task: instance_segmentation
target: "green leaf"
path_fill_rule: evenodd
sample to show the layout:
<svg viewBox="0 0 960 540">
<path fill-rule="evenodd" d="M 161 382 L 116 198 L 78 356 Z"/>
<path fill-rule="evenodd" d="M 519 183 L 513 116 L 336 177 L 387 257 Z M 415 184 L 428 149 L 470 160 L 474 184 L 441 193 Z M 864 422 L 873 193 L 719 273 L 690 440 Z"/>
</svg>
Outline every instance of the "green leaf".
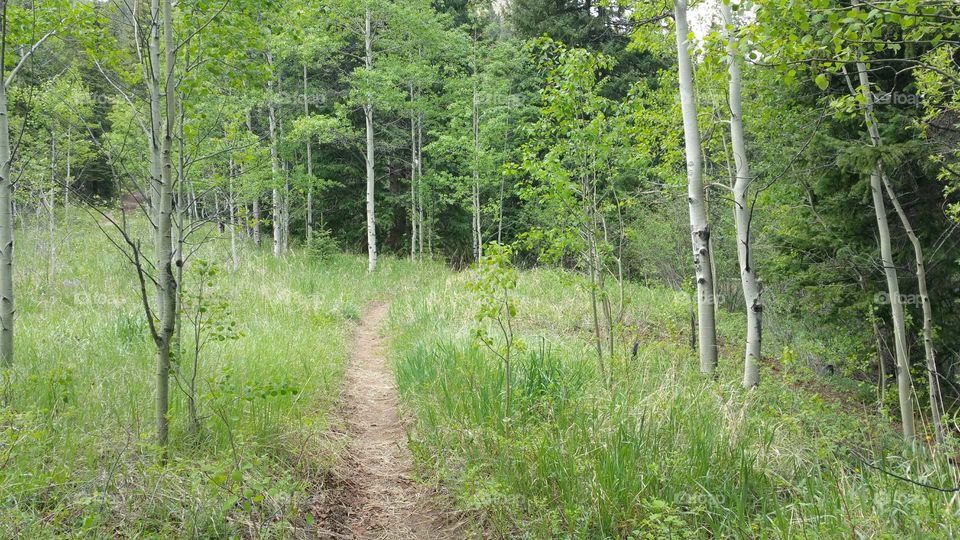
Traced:
<svg viewBox="0 0 960 540">
<path fill-rule="evenodd" d="M 815 79 L 815 83 L 820 90 L 826 90 L 829 85 L 826 75 L 821 73 L 817 75 Z"/>
</svg>

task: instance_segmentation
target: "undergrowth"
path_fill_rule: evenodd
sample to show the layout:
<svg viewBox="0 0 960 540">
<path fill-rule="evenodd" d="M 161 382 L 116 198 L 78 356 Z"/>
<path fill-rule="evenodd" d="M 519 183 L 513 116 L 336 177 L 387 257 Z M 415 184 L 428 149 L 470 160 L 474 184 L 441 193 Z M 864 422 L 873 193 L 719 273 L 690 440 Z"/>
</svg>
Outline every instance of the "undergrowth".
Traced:
<svg viewBox="0 0 960 540">
<path fill-rule="evenodd" d="M 610 382 L 605 384 L 591 340 L 585 297 L 576 277 L 562 271 L 537 270 L 522 273 L 516 294 L 518 331 L 529 345 L 512 369 L 511 415 L 503 409 L 504 375 L 501 362 L 475 343 L 470 334 L 470 296 L 459 292 L 469 281 L 469 275 L 452 276 L 435 291 L 393 305 L 395 367 L 403 401 L 416 420 L 412 444 L 420 465 L 443 485 L 459 508 L 499 536 L 543 538 L 690 538 L 718 537 L 947 538 L 960 531 L 955 497 L 895 478 L 890 472 L 936 486 L 953 486 L 957 476 L 941 457 L 908 454 L 892 424 L 865 407 L 839 399 L 811 384 L 812 376 L 792 364 L 774 371 L 767 367 L 761 388 L 746 392 L 739 387 L 742 353 L 737 340 L 738 316 L 722 313 L 719 321 L 723 363 L 718 380 L 703 380 L 689 345 L 689 304 L 685 297 L 666 290 L 628 286 L 625 335 L 611 364 Z"/>
<path fill-rule="evenodd" d="M 308 253 L 293 253 L 281 261 L 245 242 L 238 270 L 233 272 L 227 242 L 208 242 L 186 266 L 187 276 L 201 260 L 220 269 L 208 284 L 241 335 L 237 339 L 211 340 L 200 356 L 197 384 L 199 431 L 188 425 L 185 384 L 171 381 L 171 463 L 161 467 L 153 441 L 155 356 L 131 266 L 89 221 L 75 220 L 68 237 L 58 238 L 52 269 L 45 235 L 18 235 L 16 356 L 13 368 L 3 373 L 3 402 L 0 412 L 0 538 L 79 537 L 314 537 L 323 535 L 322 510 L 333 493 L 329 470 L 344 442 L 336 434 L 334 408 L 341 392 L 347 339 L 366 304 L 385 293 L 403 294 L 399 283 L 414 270 L 412 264 L 384 257 L 379 272 L 368 277 L 365 262 L 354 256 L 330 255 L 319 262 Z M 193 338 L 189 328 L 183 328 L 181 364 L 192 356 Z"/>
</svg>

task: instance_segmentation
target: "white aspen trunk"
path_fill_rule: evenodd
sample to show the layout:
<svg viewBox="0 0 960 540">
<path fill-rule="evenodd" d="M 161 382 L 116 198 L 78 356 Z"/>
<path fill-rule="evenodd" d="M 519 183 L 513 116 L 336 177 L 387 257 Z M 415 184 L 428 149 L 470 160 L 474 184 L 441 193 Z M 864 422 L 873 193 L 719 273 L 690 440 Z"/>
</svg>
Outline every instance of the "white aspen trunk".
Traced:
<svg viewBox="0 0 960 540">
<path fill-rule="evenodd" d="M 214 216 L 216 216 L 216 220 L 217 228 L 219 234 L 224 234 L 224 225 L 221 217 L 220 198 L 218 193 L 214 191 L 213 195 L 214 203 Z"/>
<path fill-rule="evenodd" d="M 268 51 L 265 56 L 271 73 L 268 83 L 268 90 L 270 94 L 268 98 L 268 117 L 272 179 L 272 219 L 273 241 L 273 255 L 279 258 L 282 254 L 282 224 L 283 220 L 281 194 L 277 184 L 280 174 L 280 167 L 277 143 L 277 131 L 275 106 L 273 102 L 274 78 L 272 54 Z"/>
<path fill-rule="evenodd" d="M 274 187 L 271 192 L 272 196 L 271 200 L 272 204 L 272 225 L 273 253 L 275 257 L 281 257 L 282 253 L 281 227 L 282 217 L 280 208 L 281 204 L 280 195 L 280 191 L 278 187 Z"/>
<path fill-rule="evenodd" d="M 151 167 L 154 199 L 150 202 L 154 206 L 155 226 L 154 230 L 157 304 L 156 311 L 158 322 L 153 335 L 157 351 L 156 394 L 156 435 L 162 461 L 166 462 L 169 427 L 168 411 L 169 407 L 169 376 L 171 365 L 171 343 L 176 327 L 176 305 L 177 285 L 172 268 L 173 249 L 172 234 L 173 178 L 172 161 L 173 130 L 176 117 L 175 66 L 175 49 L 173 43 L 172 12 L 172 0 L 164 0 L 162 7 L 162 24 L 166 57 L 163 88 L 165 111 L 161 112 L 160 52 L 161 10 L 159 0 L 151 0 L 151 11 L 153 18 L 149 47 L 151 73 L 148 82 L 150 97 L 151 123 Z"/>
<path fill-rule="evenodd" d="M 198 198 L 192 183 L 190 183 L 188 189 L 188 194 L 190 211 L 188 215 L 193 223 L 200 220 L 200 211 Z"/>
<path fill-rule="evenodd" d="M 56 195 L 55 189 L 56 183 L 56 135 L 51 133 L 50 179 L 51 185 L 47 196 L 48 204 L 48 271 L 47 279 L 50 279 L 55 271 L 56 259 L 55 233 L 56 223 L 55 209 Z"/>
<path fill-rule="evenodd" d="M 430 205 L 426 212 L 426 223 L 430 223 L 429 228 L 426 233 L 427 243 L 427 253 L 431 258 L 433 255 L 433 238 L 434 234 L 432 225 L 435 213 L 434 204 L 433 200 L 431 198 Z"/>
<path fill-rule="evenodd" d="M 412 82 L 409 86 L 409 93 L 411 104 L 411 123 L 410 127 L 411 145 L 411 164 L 410 187 L 410 212 L 411 226 L 410 249 L 410 256 L 411 260 L 415 260 L 417 256 L 418 221 L 417 202 L 417 162 L 418 158 L 417 145 L 417 114 L 413 108 L 413 104 L 415 97 L 415 91 Z"/>
<path fill-rule="evenodd" d="M 185 184 L 186 180 L 186 166 L 185 137 L 186 113 L 182 107 L 180 113 L 180 121 L 178 125 L 178 166 L 177 177 L 182 180 L 176 183 L 175 198 L 176 211 L 174 215 L 176 231 L 176 241 L 174 249 L 173 259 L 176 263 L 176 283 L 183 284 L 184 268 L 183 266 L 187 216 L 189 209 L 186 204 Z M 183 288 L 178 286 L 176 296 L 176 316 L 174 341 L 171 345 L 171 352 L 176 358 L 180 358 L 182 341 L 182 320 Z M 185 63 L 189 65 L 189 55 L 185 59 Z"/>
<path fill-rule="evenodd" d="M 64 186 L 64 221 L 65 229 L 69 231 L 70 203 L 70 199 L 69 195 L 72 182 L 71 174 L 72 176 L 72 126 L 69 126 L 67 130 L 67 144 Z"/>
<path fill-rule="evenodd" d="M 472 211 L 473 215 L 473 248 L 475 260 L 479 262 L 482 256 L 482 246 L 483 242 L 481 225 L 480 180 L 479 162 L 480 156 L 479 127 L 479 115 L 478 92 L 476 80 L 474 82 L 472 106 L 473 167 Z M 476 66 L 474 66 L 474 77 L 476 77 Z"/>
<path fill-rule="evenodd" d="M 498 206 L 497 241 L 498 245 L 502 243 L 503 224 L 504 208 L 504 203 L 505 181 L 504 177 L 501 174 L 501 179 L 499 189 Z"/>
<path fill-rule="evenodd" d="M 422 155 L 422 135 L 423 117 L 422 113 L 418 113 L 417 118 L 416 162 L 416 170 L 418 182 L 416 201 L 416 214 L 415 218 L 418 224 L 418 234 L 417 243 L 418 258 L 422 259 L 424 248 L 424 231 L 425 227 L 423 201 L 424 189 L 422 167 L 423 158 Z"/>
<path fill-rule="evenodd" d="M 894 328 L 897 368 L 898 394 L 904 438 L 911 444 L 916 440 L 915 423 L 912 396 L 912 382 L 909 366 L 909 351 L 906 338 L 905 316 L 896 268 L 893 258 L 889 226 L 884 200 L 880 162 L 878 162 L 871 176 L 871 191 L 878 227 L 882 263 L 885 274 Z M 858 62 L 857 67 L 864 104 L 865 121 L 874 147 L 879 148 L 882 144 L 874 112 L 874 103 L 865 63 Z"/>
<path fill-rule="evenodd" d="M 941 390 L 939 382 L 940 378 L 936 362 L 936 355 L 933 340 L 934 325 L 931 304 L 926 280 L 925 261 L 922 246 L 901 203 L 884 171 L 880 167 L 880 174 L 887 194 L 890 199 L 911 243 L 914 252 L 918 285 L 918 292 L 921 300 L 923 316 L 923 340 L 927 369 L 932 421 L 935 433 L 935 439 L 938 444 L 942 444 L 945 440 L 945 431 L 942 423 L 943 407 Z"/>
<path fill-rule="evenodd" d="M 309 244 L 312 239 L 314 223 L 313 212 L 313 173 L 312 146 L 309 136 L 306 142 L 306 169 L 308 178 L 308 182 L 306 200 L 306 221 L 305 225 L 306 233 L 306 239 Z M 304 61 L 303 68 L 303 83 L 304 91 L 303 95 L 304 101 L 304 113 L 305 117 L 309 117 L 308 78 L 307 66 Z"/>
<path fill-rule="evenodd" d="M 746 389 L 759 385 L 759 364 L 761 360 L 762 332 L 762 305 L 760 295 L 760 288 L 753 259 L 751 233 L 752 210 L 748 201 L 748 192 L 751 181 L 743 123 L 741 80 L 741 70 L 739 62 L 739 40 L 736 35 L 737 29 L 729 3 L 721 3 L 722 15 L 728 32 L 727 51 L 731 140 L 736 170 L 733 189 L 738 258 L 741 280 L 747 315 L 747 332 L 743 384 Z"/>
<path fill-rule="evenodd" d="M 416 211 L 416 132 L 415 117 L 413 107 L 414 93 L 413 84 L 409 83 L 409 96 L 411 104 L 410 117 L 410 135 L 411 139 L 410 148 L 411 155 L 410 168 L 410 217 L 411 221 L 410 226 L 410 259 L 415 261 L 416 253 L 416 240 L 417 234 Z"/>
<path fill-rule="evenodd" d="M 717 352 L 715 318 L 713 306 L 714 284 L 711 266 L 712 254 L 710 250 L 710 232 L 705 205 L 705 192 L 702 179 L 701 143 L 698 124 L 692 66 L 688 45 L 687 0 L 674 0 L 678 61 L 679 83 L 684 128 L 688 183 L 688 197 L 694 262 L 696 277 L 698 313 L 699 320 L 698 333 L 700 368 L 703 374 L 713 374 L 717 363 Z"/>
<path fill-rule="evenodd" d="M 290 227 L 290 186 L 289 167 L 288 163 L 284 160 L 282 170 L 283 168 L 284 185 L 282 201 L 282 236 L 281 234 L 282 243 L 281 248 L 283 253 L 287 252 L 289 247 Z"/>
<path fill-rule="evenodd" d="M 377 256 L 375 210 L 375 153 L 373 105 L 369 100 L 364 106 L 366 129 L 366 174 L 367 178 L 366 193 L 366 209 L 368 252 L 368 271 L 372 272 L 376 269 L 377 261 Z M 365 67 L 368 72 L 373 70 L 372 25 L 370 8 L 368 6 L 365 11 L 365 32 L 364 36 L 365 48 Z"/>
<path fill-rule="evenodd" d="M 261 218 L 260 205 L 261 192 L 255 192 L 253 196 L 252 207 L 251 211 L 253 224 L 252 229 L 252 238 L 255 245 L 259 247 L 261 244 L 261 238 L 260 223 Z M 253 133 L 252 110 L 248 109 L 246 113 L 246 121 L 247 129 L 251 134 Z"/>
<path fill-rule="evenodd" d="M 253 239 L 256 246 L 260 246 L 262 241 L 260 226 L 261 216 L 259 199 L 254 199 L 252 206 L 253 232 Z"/>
<path fill-rule="evenodd" d="M 161 349 L 159 355 L 158 375 L 163 381 L 162 401 L 168 402 L 168 394 L 170 363 L 170 341 L 175 332 L 177 311 L 175 307 L 178 287 L 172 271 L 172 218 L 174 182 L 172 171 L 173 134 L 177 108 L 175 75 L 176 51 L 173 38 L 172 0 L 164 0 L 164 25 L 166 60 L 165 64 L 166 72 L 165 90 L 166 120 L 163 142 L 163 184 L 161 199 L 157 264 L 159 280 L 163 289 L 163 307 L 160 328 L 165 344 Z M 168 428 L 167 407 L 165 403 L 162 417 L 158 414 L 158 427 L 162 424 L 162 447 L 166 447 Z M 162 393 L 158 392 L 158 401 Z"/>
<path fill-rule="evenodd" d="M 228 208 L 229 216 L 230 238 L 232 268 L 235 272 L 239 267 L 239 262 L 237 246 L 237 230 L 235 206 L 234 188 L 235 166 L 232 156 L 229 161 L 228 192 Z"/>
</svg>

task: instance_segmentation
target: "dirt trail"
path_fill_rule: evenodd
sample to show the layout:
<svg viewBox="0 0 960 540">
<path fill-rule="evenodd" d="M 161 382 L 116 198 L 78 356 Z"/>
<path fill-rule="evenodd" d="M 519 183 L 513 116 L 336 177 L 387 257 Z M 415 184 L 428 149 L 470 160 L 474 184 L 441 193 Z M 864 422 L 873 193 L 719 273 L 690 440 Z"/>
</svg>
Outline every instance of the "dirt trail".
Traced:
<svg viewBox="0 0 960 540">
<path fill-rule="evenodd" d="M 387 304 L 379 303 L 368 308 L 352 338 L 350 363 L 346 375 L 345 412 L 350 441 L 347 446 L 347 457 L 343 460 L 340 473 L 348 484 L 346 521 L 343 532 L 353 538 L 398 540 L 403 539 L 441 539 L 458 537 L 431 506 L 428 496 L 410 479 L 412 460 L 406 445 L 406 432 L 398 416 L 397 397 L 393 374 L 387 365 L 380 331 L 387 314 Z"/>
</svg>

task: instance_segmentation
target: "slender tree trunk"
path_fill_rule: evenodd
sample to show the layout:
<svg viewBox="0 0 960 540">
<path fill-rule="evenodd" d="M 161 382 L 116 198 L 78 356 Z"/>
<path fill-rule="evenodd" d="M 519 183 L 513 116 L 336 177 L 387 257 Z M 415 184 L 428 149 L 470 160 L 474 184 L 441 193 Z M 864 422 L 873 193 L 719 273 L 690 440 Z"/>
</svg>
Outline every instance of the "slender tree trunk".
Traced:
<svg viewBox="0 0 960 540">
<path fill-rule="evenodd" d="M 196 192 L 192 183 L 189 183 L 188 192 L 190 211 L 188 214 L 191 220 L 191 224 L 200 220 L 200 204 Z"/>
<path fill-rule="evenodd" d="M 183 263 L 186 238 L 186 228 L 189 212 L 187 205 L 187 195 L 184 190 L 186 181 L 186 156 L 185 145 L 186 137 L 185 133 L 186 117 L 185 111 L 181 106 L 179 116 L 178 135 L 178 178 L 182 180 L 176 183 L 175 199 L 176 209 L 175 216 L 176 240 L 174 258 L 176 262 L 176 282 L 182 285 L 184 270 Z M 182 308 L 183 292 L 182 287 L 177 288 L 175 346 L 170 347 L 179 358 L 181 352 L 182 336 Z M 185 55 L 185 64 L 190 65 L 189 55 Z M 189 46 L 185 49 L 189 52 Z"/>
<path fill-rule="evenodd" d="M 882 168 L 878 162 L 871 176 L 871 190 L 878 227 L 882 264 L 884 268 L 894 328 L 895 342 L 896 346 L 898 393 L 904 437 L 909 443 L 914 443 L 916 438 L 915 425 L 912 396 L 912 381 L 909 366 L 909 350 L 906 337 L 905 315 L 896 267 L 893 259 L 890 233 L 883 192 Z M 873 97 L 865 63 L 859 62 L 857 66 L 864 104 L 865 121 L 873 146 L 879 148 L 882 142 L 876 120 Z"/>
<path fill-rule="evenodd" d="M 502 243 L 503 224 L 504 212 L 505 179 L 502 174 L 499 188 L 498 207 L 497 240 L 498 244 Z"/>
<path fill-rule="evenodd" d="M 418 231 L 417 245 L 418 257 L 422 260 L 424 249 L 424 232 L 425 226 L 423 200 L 425 186 L 422 180 L 423 176 L 422 169 L 423 160 L 422 151 L 422 140 L 423 114 L 419 113 L 417 117 L 416 158 L 416 170 L 418 182 L 416 201 L 416 214 L 415 218 L 418 223 Z"/>
<path fill-rule="evenodd" d="M 50 173 L 51 186 L 47 193 L 48 225 L 48 257 L 47 280 L 49 281 L 55 271 L 56 261 L 55 231 L 56 227 L 55 205 L 56 199 L 56 194 L 55 190 L 56 182 L 56 134 L 52 133 L 51 138 Z"/>
<path fill-rule="evenodd" d="M 430 257 L 432 257 L 434 252 L 433 247 L 433 239 L 434 235 L 433 228 L 433 223 L 435 212 L 435 204 L 432 198 L 429 201 L 430 205 L 427 209 L 426 223 L 430 224 L 427 233 L 427 252 Z"/>
<path fill-rule="evenodd" d="M 702 179 L 701 147 L 693 80 L 693 74 L 687 39 L 688 29 L 686 0 L 674 0 L 680 91 L 685 138 L 685 149 L 687 164 L 689 210 L 697 291 L 700 368 L 703 374 L 714 374 L 717 362 L 717 354 L 715 316 L 713 306 L 714 277 L 711 269 L 710 232 L 705 205 L 705 192 Z"/>
<path fill-rule="evenodd" d="M 237 246 L 237 230 L 235 204 L 234 188 L 235 166 L 232 156 L 229 161 L 228 192 L 228 200 L 227 200 L 229 216 L 230 238 L 232 268 L 235 272 L 239 266 L 239 262 Z"/>
<path fill-rule="evenodd" d="M 69 231 L 70 221 L 69 216 L 70 218 L 70 196 L 69 196 L 72 183 L 72 126 L 67 128 L 67 144 L 64 185 L 64 221 L 65 229 Z"/>
<path fill-rule="evenodd" d="M 759 384 L 759 365 L 761 358 L 762 330 L 762 322 L 761 318 L 763 309 L 760 296 L 760 289 L 753 260 L 751 232 L 752 209 L 748 201 L 748 192 L 751 181 L 743 123 L 741 81 L 741 70 L 739 62 L 739 40 L 736 34 L 737 30 L 730 5 L 725 3 L 720 3 L 725 25 L 728 30 L 727 49 L 727 58 L 729 78 L 729 98 L 731 139 L 736 169 L 736 174 L 733 188 L 738 260 L 740 268 L 741 281 L 747 313 L 747 334 L 744 369 L 743 386 L 749 388 Z"/>
<path fill-rule="evenodd" d="M 14 236 L 13 187 L 11 175 L 11 151 L 6 89 L 4 83 L 5 75 L 0 80 L 0 365 L 7 367 L 12 365 L 14 356 L 14 303 L 13 266 Z M 6 30 L 6 12 L 4 7 L 3 15 L 4 19 L 3 23 L 4 31 Z M 0 75 L 6 72 L 0 66 Z"/>
<path fill-rule="evenodd" d="M 307 180 L 308 184 L 307 188 L 306 205 L 306 221 L 305 225 L 306 231 L 306 239 L 308 243 L 312 240 L 314 224 L 313 207 L 313 191 L 314 187 L 313 170 L 312 145 L 309 136 L 306 142 L 306 162 Z M 304 61 L 303 68 L 304 102 L 304 113 L 305 117 L 309 117 L 308 80 L 307 66 Z"/>
<path fill-rule="evenodd" d="M 926 278 L 925 261 L 922 246 L 905 211 L 900 203 L 899 199 L 884 171 L 878 166 L 883 184 L 914 250 L 919 295 L 922 303 L 923 321 L 923 341 L 928 374 L 929 396 L 933 426 L 937 443 L 942 444 L 946 438 L 942 422 L 943 406 L 939 374 L 936 361 L 936 355 L 933 340 L 933 316 Z"/>
<path fill-rule="evenodd" d="M 893 250 L 890 240 L 890 224 L 887 219 L 887 211 L 883 196 L 883 184 L 882 169 L 878 160 L 870 177 L 870 188 L 880 241 L 880 260 L 883 265 L 893 322 L 893 331 L 897 361 L 897 391 L 900 404 L 900 418 L 903 425 L 903 437 L 910 444 L 916 443 L 916 430 L 913 411 L 913 381 L 910 374 L 910 351 L 907 345 L 906 317 L 904 313 L 903 299 L 900 293 L 900 282 L 897 276 L 897 268 L 893 260 Z M 863 100 L 863 114 L 872 145 L 877 148 L 883 145 L 874 108 L 873 93 L 870 88 L 870 77 L 865 63 L 857 62 L 857 72 L 860 84 L 860 95 Z M 851 93 L 857 94 L 848 78 Z M 853 5 L 859 5 L 859 0 L 853 0 Z"/>
<path fill-rule="evenodd" d="M 277 130 L 275 106 L 273 102 L 274 80 L 272 54 L 268 51 L 266 55 L 267 63 L 271 72 L 268 84 L 268 90 L 271 95 L 268 98 L 268 118 L 270 145 L 272 180 L 272 219 L 273 241 L 273 255 L 279 258 L 282 254 L 282 226 L 283 220 L 281 195 L 278 183 L 280 175 L 280 167 L 278 151 Z"/>
<path fill-rule="evenodd" d="M 480 152 L 479 129 L 479 114 L 478 91 L 475 80 L 474 84 L 472 106 L 472 126 L 473 148 L 473 176 L 472 199 L 473 229 L 473 242 L 474 256 L 476 261 L 481 260 L 483 242 L 482 235 L 480 191 L 480 172 L 479 168 Z M 474 66 L 474 77 L 476 77 L 476 66 Z"/>
<path fill-rule="evenodd" d="M 879 160 L 874 171 L 879 178 L 905 230 L 914 252 L 919 295 L 921 299 L 923 316 L 923 340 L 927 370 L 932 420 L 937 444 L 943 443 L 945 439 L 944 429 L 942 424 L 943 406 L 935 350 L 933 342 L 933 317 L 926 279 L 925 260 L 921 243 L 916 235 L 909 218 L 903 208 L 895 191 Z M 866 122 L 873 146 L 878 148 L 883 146 L 869 86 L 870 82 L 864 63 L 858 63 L 859 78 L 866 102 L 865 111 Z M 900 359 L 898 354 L 898 388 L 902 387 Z M 909 366 L 909 350 L 906 350 L 905 362 Z M 898 297 L 895 302 L 903 304 Z M 912 384 L 912 379 L 908 379 L 908 383 Z M 909 368 L 905 369 L 909 376 Z"/>
<path fill-rule="evenodd" d="M 882 184 L 880 176 L 877 172 L 873 172 L 870 179 L 872 196 L 877 220 L 881 251 L 881 261 L 884 268 L 894 328 L 897 365 L 896 369 L 897 375 L 899 399 L 904 436 L 908 442 L 915 442 L 915 433 L 912 396 L 912 383 L 909 371 L 909 352 L 906 344 L 905 317 L 895 264 L 893 260 L 889 226 L 882 191 Z"/>
<path fill-rule="evenodd" d="M 375 152 L 374 129 L 374 108 L 372 102 L 368 101 L 364 106 L 366 129 L 366 173 L 367 177 L 366 196 L 366 210 L 368 253 L 368 271 L 372 272 L 376 269 L 377 261 L 377 247 L 375 211 Z M 373 55 L 372 16 L 369 6 L 365 11 L 365 32 L 364 36 L 365 48 L 365 68 L 369 73 L 373 68 Z"/>
<path fill-rule="evenodd" d="M 282 223 L 282 252 L 286 253 L 289 249 L 290 229 L 290 206 L 291 192 L 290 187 L 289 164 L 283 160 L 283 174 L 284 180 L 282 204 L 282 214 L 283 218 Z"/>
<path fill-rule="evenodd" d="M 887 380 L 886 367 L 886 363 L 879 325 L 875 314 L 871 309 L 870 317 L 875 340 L 877 354 L 879 378 L 878 391 L 878 400 L 881 409 L 884 407 L 886 392 L 886 384 Z"/>
<path fill-rule="evenodd" d="M 149 47 L 151 73 L 148 82 L 150 97 L 151 123 L 151 165 L 153 189 L 151 202 L 154 211 L 155 227 L 154 231 L 157 305 L 155 310 L 158 321 L 153 335 L 157 351 L 156 394 L 156 421 L 157 443 L 161 450 L 161 460 L 166 462 L 169 427 L 168 411 L 169 405 L 169 377 L 171 365 L 171 341 L 175 330 L 177 285 L 172 268 L 173 249 L 172 234 L 173 179 L 172 162 L 173 128 L 176 119 L 175 62 L 176 49 L 173 44 L 172 11 L 172 0 L 163 0 L 161 20 L 160 0 L 151 0 L 151 11 L 153 18 Z M 165 71 L 162 93 L 165 97 L 165 111 L 161 111 L 160 36 L 162 26 L 166 54 Z"/>
<path fill-rule="evenodd" d="M 411 138 L 411 163 L 410 186 L 410 213 L 411 225 L 410 256 L 411 260 L 415 260 L 417 255 L 416 250 L 418 233 L 417 202 L 417 131 L 416 124 L 417 116 L 413 105 L 415 98 L 414 84 L 410 83 L 409 88 L 409 95 L 411 103 L 411 128 L 410 132 Z"/>
<path fill-rule="evenodd" d="M 252 212 L 252 237 L 255 245 L 259 247 L 262 241 L 260 226 L 261 222 L 260 201 L 261 192 L 256 191 L 253 196 L 251 214 Z M 248 131 L 252 134 L 253 133 L 252 110 L 248 109 L 246 117 L 246 123 Z"/>
<path fill-rule="evenodd" d="M 259 198 L 255 198 L 252 203 L 253 237 L 254 243 L 256 246 L 260 246 L 262 242 L 262 237 L 260 229 L 261 215 Z"/>
</svg>

